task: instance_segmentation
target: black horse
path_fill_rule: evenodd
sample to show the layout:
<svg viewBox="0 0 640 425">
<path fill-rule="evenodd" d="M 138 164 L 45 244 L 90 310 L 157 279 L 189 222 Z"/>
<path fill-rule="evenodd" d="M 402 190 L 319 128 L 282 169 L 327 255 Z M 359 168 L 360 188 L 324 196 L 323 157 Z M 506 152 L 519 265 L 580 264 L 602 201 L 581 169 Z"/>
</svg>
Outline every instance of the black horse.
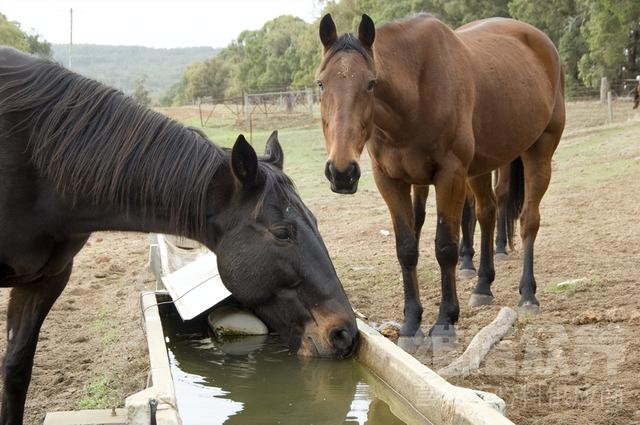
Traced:
<svg viewBox="0 0 640 425">
<path fill-rule="evenodd" d="M 4 379 L 0 425 L 22 425 L 24 407 L 40 326 L 69 279 L 74 258 L 93 231 L 108 230 L 172 233 L 198 240 L 217 254 L 220 273 L 229 290 L 240 303 L 250 308 L 295 351 L 305 356 L 349 357 L 358 343 L 355 317 L 319 233 L 316 220 L 297 195 L 290 179 L 281 171 L 284 157 L 275 132 L 269 139 L 265 156 L 260 158 L 241 135 L 231 151 L 221 149 L 196 132 L 142 106 L 116 90 L 73 73 L 56 64 L 0 46 L 0 287 L 12 287 L 8 309 L 7 350 L 3 365 Z"/>
</svg>

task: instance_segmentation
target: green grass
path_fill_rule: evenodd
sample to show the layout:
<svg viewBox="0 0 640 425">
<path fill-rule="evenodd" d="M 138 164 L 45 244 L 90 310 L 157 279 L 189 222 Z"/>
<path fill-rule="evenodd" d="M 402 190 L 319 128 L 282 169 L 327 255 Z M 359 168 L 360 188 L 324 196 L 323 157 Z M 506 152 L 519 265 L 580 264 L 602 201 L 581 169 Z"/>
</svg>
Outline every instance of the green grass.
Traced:
<svg viewBox="0 0 640 425">
<path fill-rule="evenodd" d="M 111 321 L 111 311 L 107 308 L 103 306 L 98 312 L 94 320 L 92 321 L 91 326 L 92 330 L 97 334 L 101 336 L 103 344 L 110 345 L 118 339 L 120 335 L 118 331 L 112 326 Z"/>
<path fill-rule="evenodd" d="M 589 283 L 586 278 L 578 278 L 550 284 L 550 285 L 545 288 L 546 292 L 554 294 L 567 294 L 571 295 L 577 292 L 580 292 L 585 290 L 584 286 Z"/>
<path fill-rule="evenodd" d="M 637 138 L 640 133 L 640 124 L 635 124 L 628 126 L 620 126 L 599 131 L 583 137 L 568 139 L 565 144 L 562 140 L 553 159 L 555 167 L 562 171 L 562 179 L 553 179 L 549 193 L 553 193 L 560 189 L 564 190 L 568 187 L 578 187 L 591 186 L 627 173 L 634 167 L 638 166 L 637 158 L 640 154 L 640 146 L 637 142 Z"/>
<path fill-rule="evenodd" d="M 547 292 L 555 294 L 559 294 L 564 293 L 571 291 L 575 291 L 576 287 L 577 287 L 577 283 L 573 282 L 568 282 L 564 284 L 552 284 L 550 285 L 546 288 Z"/>
<path fill-rule="evenodd" d="M 283 128 L 279 130 L 279 139 L 285 155 L 284 170 L 294 181 L 302 198 L 306 202 L 314 201 L 327 196 L 345 196 L 343 195 L 334 195 L 329 188 L 329 184 L 324 175 L 324 168 L 327 158 L 322 131 L 318 122 L 307 126 L 294 128 Z M 248 132 L 230 125 L 218 127 L 201 127 L 199 118 L 192 118 L 185 121 L 187 125 L 200 128 L 218 145 L 226 147 L 231 147 L 240 133 L 243 133 L 248 140 L 250 138 Z M 259 129 L 252 132 L 251 143 L 259 154 L 263 153 L 265 144 L 272 130 Z M 371 173 L 366 153 L 362 162 L 362 175 L 359 185 L 359 189 L 376 189 Z"/>
<path fill-rule="evenodd" d="M 114 389 L 112 379 L 106 376 L 101 376 L 90 383 L 83 388 L 83 395 L 79 402 L 79 409 L 104 409 L 121 406 L 121 401 L 117 391 Z"/>
</svg>

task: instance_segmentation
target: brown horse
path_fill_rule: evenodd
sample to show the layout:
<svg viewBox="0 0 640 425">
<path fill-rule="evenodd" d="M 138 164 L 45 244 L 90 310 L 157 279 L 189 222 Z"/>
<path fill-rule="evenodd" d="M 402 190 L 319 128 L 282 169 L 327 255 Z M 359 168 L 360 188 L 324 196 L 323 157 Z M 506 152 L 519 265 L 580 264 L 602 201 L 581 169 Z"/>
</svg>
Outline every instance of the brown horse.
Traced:
<svg viewBox="0 0 640 425">
<path fill-rule="evenodd" d="M 93 231 L 112 230 L 168 233 L 194 238 L 216 253 L 220 276 L 235 299 L 255 313 L 297 353 L 311 356 L 346 357 L 354 352 L 359 338 L 354 315 L 317 228 L 316 220 L 299 198 L 290 179 L 282 171 L 284 157 L 275 131 L 268 140 L 266 154 L 261 158 L 241 135 L 232 149 L 222 149 L 201 135 L 139 104 L 115 90 L 51 63 L 0 45 L 0 287 L 11 287 L 7 318 L 7 349 L 2 367 L 3 383 L 0 425 L 20 425 L 40 328 L 47 314 L 69 280 L 74 258 Z"/>
<path fill-rule="evenodd" d="M 476 196 L 475 209 L 482 230 L 479 278 L 470 300 L 471 305 L 489 304 L 493 298 L 490 286 L 495 276 L 493 261 L 493 237 L 496 218 L 496 201 L 491 182 L 491 170 L 510 164 L 510 189 L 525 187 L 522 195 L 512 197 L 511 219 L 520 214 L 524 261 L 520 286 L 520 310 L 536 312 L 539 307 L 533 270 L 534 243 L 540 222 L 539 205 L 550 181 L 552 156 L 559 142 L 565 123 L 563 72 L 557 51 L 546 35 L 530 25 L 509 19 L 495 18 L 473 22 L 454 31 L 433 17 L 422 15 L 384 25 L 376 30 L 372 20 L 364 14 L 357 33 L 338 36 L 333 19 L 327 14 L 320 23 L 320 38 L 324 47 L 323 58 L 317 72 L 317 81 L 321 91 L 321 112 L 325 143 L 329 156 L 325 171 L 334 192 L 352 193 L 356 192 L 360 171 L 357 161 L 366 143 L 372 162 L 373 174 L 378 188 L 389 208 L 394 225 L 397 253 L 402 270 L 405 298 L 405 321 L 401 335 L 414 335 L 419 329 L 422 313 L 416 269 L 420 231 L 427 185 L 435 185 L 437 207 L 436 258 L 441 269 L 442 297 L 437 321 L 430 331 L 431 335 L 451 336 L 459 314 L 455 270 L 458 259 L 459 230 L 467 183 Z"/>
</svg>

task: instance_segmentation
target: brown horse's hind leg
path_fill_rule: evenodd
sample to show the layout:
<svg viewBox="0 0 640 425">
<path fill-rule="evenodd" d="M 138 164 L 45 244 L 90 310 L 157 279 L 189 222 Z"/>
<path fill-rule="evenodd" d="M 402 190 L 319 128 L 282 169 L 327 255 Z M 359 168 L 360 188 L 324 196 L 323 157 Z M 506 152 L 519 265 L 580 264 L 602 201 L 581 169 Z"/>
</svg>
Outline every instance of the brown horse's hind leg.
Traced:
<svg viewBox="0 0 640 425">
<path fill-rule="evenodd" d="M 0 419 L 0 425 L 21 425 L 23 422 L 24 406 L 28 387 L 30 382 L 34 356 L 41 326 L 50 309 L 68 282 L 72 266 L 70 264 L 64 271 L 57 276 L 42 278 L 35 282 L 16 287 L 11 290 L 7 319 L 7 349 L 3 365 L 4 381 Z"/>
<path fill-rule="evenodd" d="M 469 305 L 473 307 L 490 304 L 493 300 L 493 295 L 491 291 L 491 285 L 495 278 L 495 274 L 493 252 L 493 239 L 496 220 L 496 199 L 492 188 L 491 173 L 487 173 L 476 177 L 470 178 L 469 183 L 476 196 L 476 214 L 481 227 L 481 244 L 480 265 L 478 273 L 478 281 L 469 301 Z"/>
<path fill-rule="evenodd" d="M 419 253 L 416 235 L 416 228 L 411 196 L 411 185 L 403 181 L 387 177 L 374 163 L 372 167 L 375 182 L 389 209 L 393 223 L 396 241 L 397 256 L 401 266 L 404 288 L 404 317 L 405 321 L 400 331 L 400 336 L 414 336 L 419 331 L 423 310 L 419 296 L 419 288 L 416 269 Z"/>
<path fill-rule="evenodd" d="M 497 183 L 494 189 L 497 202 L 498 215 L 497 222 L 497 227 L 495 245 L 495 257 L 497 260 L 507 258 L 507 243 L 508 239 L 507 234 L 507 212 L 506 214 L 508 195 L 509 197 L 509 187 L 510 167 L 508 165 L 499 168 L 497 171 Z M 509 240 L 510 250 L 513 251 L 513 245 L 511 240 Z"/>
<path fill-rule="evenodd" d="M 534 275 L 534 245 L 540 223 L 539 206 L 542 198 L 548 187 L 551 176 L 551 159 L 560 139 L 560 135 L 546 132 L 525 152 L 521 156 L 524 166 L 525 194 L 524 207 L 520 218 L 521 234 L 524 252 L 523 259 L 523 270 L 519 287 L 521 298 L 519 304 L 522 313 L 537 313 L 539 309 L 539 303 L 535 295 L 537 287 Z"/>
<path fill-rule="evenodd" d="M 470 188 L 467 192 L 462 214 L 462 222 L 461 227 L 462 237 L 459 252 L 459 256 L 460 266 L 458 276 L 461 279 L 471 279 L 477 276 L 475 267 L 473 263 L 473 258 L 475 254 L 474 246 L 474 235 L 477 220 L 475 210 L 475 198 Z"/>
</svg>

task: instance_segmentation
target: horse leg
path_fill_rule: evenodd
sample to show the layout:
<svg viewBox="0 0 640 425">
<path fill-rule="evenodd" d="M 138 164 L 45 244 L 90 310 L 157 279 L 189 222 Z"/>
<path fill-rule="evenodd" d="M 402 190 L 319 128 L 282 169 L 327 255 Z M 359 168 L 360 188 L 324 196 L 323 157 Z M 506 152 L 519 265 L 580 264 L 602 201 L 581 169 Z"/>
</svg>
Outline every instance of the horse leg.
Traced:
<svg viewBox="0 0 640 425">
<path fill-rule="evenodd" d="M 60 274 L 41 278 L 34 282 L 15 287 L 11 291 L 7 316 L 7 348 L 3 366 L 4 377 L 0 425 L 19 425 L 23 423 L 24 408 L 28 387 L 30 382 L 34 356 L 41 326 L 47 314 L 67 283 L 73 266 L 69 264 Z"/>
<path fill-rule="evenodd" d="M 419 253 L 416 235 L 415 219 L 412 207 L 411 190 L 411 185 L 403 181 L 387 177 L 377 166 L 373 165 L 373 174 L 377 186 L 390 211 L 395 234 L 397 256 L 401 267 L 404 289 L 404 323 L 400 330 L 400 336 L 414 336 L 419 330 L 423 310 L 419 297 L 419 289 L 416 269 Z"/>
<path fill-rule="evenodd" d="M 539 303 L 535 295 L 537 287 L 534 275 L 534 245 L 540 223 L 539 205 L 543 196 L 547 189 L 551 176 L 551 158 L 560 138 L 559 134 L 546 132 L 525 152 L 521 156 L 524 167 L 525 193 L 524 206 L 520 217 L 521 235 L 524 253 L 523 258 L 523 270 L 519 286 L 519 290 L 521 297 L 519 304 L 521 313 L 532 314 L 539 312 Z"/>
<path fill-rule="evenodd" d="M 419 250 L 419 242 L 423 225 L 425 220 L 426 205 L 427 197 L 428 199 L 429 186 L 424 186 L 412 185 L 412 197 L 414 217 L 414 226 L 416 243 Z"/>
<path fill-rule="evenodd" d="M 486 174 L 475 177 L 469 179 L 469 183 L 476 197 L 476 213 L 481 229 L 481 242 L 480 265 L 478 275 L 478 281 L 474 290 L 469 300 L 469 305 L 474 307 L 478 306 L 491 304 L 493 300 L 493 295 L 491 291 L 491 285 L 495 278 L 493 243 L 494 228 L 496 221 L 496 199 L 492 188 L 491 173 Z"/>
<path fill-rule="evenodd" d="M 475 199 L 471 190 L 468 189 L 462 213 L 462 222 L 461 227 L 462 239 L 459 252 L 460 260 L 460 268 L 457 276 L 461 279 L 472 279 L 477 275 L 475 267 L 473 263 L 473 259 L 475 252 L 473 245 L 476 222 L 475 205 Z"/>
<path fill-rule="evenodd" d="M 466 170 L 457 158 L 450 158 L 436 175 L 434 180 L 436 192 L 437 218 L 437 223 L 435 243 L 435 255 L 441 270 L 441 301 L 437 320 L 428 335 L 447 337 L 455 335 L 454 324 L 458 320 L 459 312 L 459 306 L 456 287 L 456 268 L 458 260 L 458 247 L 461 219 L 466 192 Z"/>
<path fill-rule="evenodd" d="M 498 214 L 495 247 L 495 258 L 499 260 L 507 258 L 507 251 L 506 249 L 508 236 L 507 235 L 507 211 L 506 211 L 509 192 L 509 187 L 510 167 L 509 165 L 498 168 L 497 172 L 497 183 L 495 187 L 495 195 L 497 202 Z M 510 250 L 513 251 L 513 245 L 512 240 L 509 240 Z"/>
</svg>

